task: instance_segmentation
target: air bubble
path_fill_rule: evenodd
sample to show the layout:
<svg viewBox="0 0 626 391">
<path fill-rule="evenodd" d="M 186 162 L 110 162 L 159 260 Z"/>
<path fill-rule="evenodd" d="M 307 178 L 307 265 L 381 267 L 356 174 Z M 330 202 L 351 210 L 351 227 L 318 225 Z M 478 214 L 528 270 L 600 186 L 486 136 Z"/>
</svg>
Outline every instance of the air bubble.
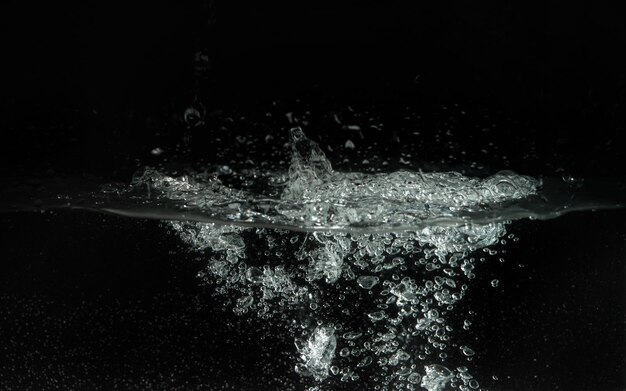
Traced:
<svg viewBox="0 0 626 391">
<path fill-rule="evenodd" d="M 379 282 L 379 278 L 375 276 L 361 276 L 357 278 L 357 284 L 362 288 L 368 290 L 374 287 Z"/>
</svg>

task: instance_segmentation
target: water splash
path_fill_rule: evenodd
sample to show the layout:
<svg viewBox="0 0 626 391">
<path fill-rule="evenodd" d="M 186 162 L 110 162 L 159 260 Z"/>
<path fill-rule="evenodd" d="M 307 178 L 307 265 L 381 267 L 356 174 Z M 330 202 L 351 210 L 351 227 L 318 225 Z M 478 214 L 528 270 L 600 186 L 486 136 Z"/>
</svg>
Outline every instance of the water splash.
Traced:
<svg viewBox="0 0 626 391">
<path fill-rule="evenodd" d="M 466 177 L 454 172 L 432 173 L 403 171 L 384 174 L 345 173 L 335 171 L 319 146 L 307 137 L 299 127 L 290 130 L 292 158 L 288 172 L 253 173 L 262 185 L 236 187 L 228 186 L 217 174 L 206 172 L 171 177 L 149 167 L 134 178 L 130 189 L 123 190 L 134 194 L 149 191 L 150 196 L 196 210 L 229 210 L 226 220 L 257 223 L 250 227 L 191 221 L 170 221 L 169 226 L 192 248 L 207 255 L 207 265 L 200 277 L 216 283 L 216 292 L 229 298 L 237 314 L 253 313 L 292 336 L 296 347 L 293 353 L 295 371 L 320 386 L 344 382 L 362 382 L 381 390 L 425 388 L 429 391 L 441 391 L 447 388 L 465 390 L 480 388 L 478 382 L 461 363 L 471 360 L 474 350 L 457 342 L 453 333 L 462 317 L 454 313 L 456 305 L 464 296 L 478 260 L 472 256 L 477 250 L 498 251 L 488 249 L 506 234 L 506 220 L 478 223 L 462 217 L 534 196 L 542 184 L 539 180 L 505 171 L 484 179 Z M 302 232 L 276 228 L 281 226 L 302 228 Z M 263 226 L 263 222 L 272 222 L 272 230 Z"/>
<path fill-rule="evenodd" d="M 207 217 L 241 224 L 260 225 L 293 229 L 349 232 L 362 231 L 383 231 L 394 232 L 422 227 L 426 229 L 421 239 L 434 245 L 445 252 L 456 251 L 458 246 L 472 247 L 474 241 L 479 248 L 486 236 L 492 236 L 482 226 L 459 228 L 462 224 L 495 208 L 499 209 L 534 195 L 541 185 L 540 181 L 505 170 L 485 179 L 470 178 L 454 172 L 439 172 L 431 173 L 404 171 L 381 174 L 373 174 L 336 172 L 318 145 L 306 137 L 299 127 L 290 130 L 292 155 L 288 172 L 246 172 L 237 180 L 245 185 L 238 188 L 225 184 L 215 172 L 192 173 L 176 177 L 167 175 L 152 168 L 147 168 L 132 180 L 133 190 L 138 193 L 150 192 L 150 196 L 159 200 L 180 202 L 180 207 L 191 211 L 200 211 Z M 453 232 L 442 228 L 432 232 L 432 226 L 454 227 Z M 454 242 L 454 235 L 462 237 Z"/>
<path fill-rule="evenodd" d="M 499 255 L 509 221 L 520 218 L 553 218 L 575 210 L 624 207 L 626 189 L 622 182 L 585 180 L 584 185 L 560 179 L 537 180 L 505 170 L 486 178 L 470 178 L 454 172 L 399 171 L 388 173 L 341 172 L 334 169 L 320 147 L 297 128 L 290 130 L 291 163 L 288 168 L 260 164 L 250 168 L 220 164 L 201 171 L 145 168 L 132 178 L 131 185 L 91 183 L 84 180 L 8 185 L 0 192 L 0 210 L 36 210 L 56 208 L 78 208 L 133 217 L 166 220 L 167 228 L 207 261 L 198 278 L 212 285 L 213 291 L 222 297 L 226 309 L 260 318 L 272 332 L 291 338 L 295 345 L 286 345 L 294 370 L 315 391 L 349 388 L 388 390 L 479 390 L 479 371 L 480 346 L 470 346 L 473 313 L 461 305 L 481 262 Z M 23 196 L 35 186 L 38 194 Z M 491 287 L 498 287 L 498 280 L 491 280 Z"/>
</svg>

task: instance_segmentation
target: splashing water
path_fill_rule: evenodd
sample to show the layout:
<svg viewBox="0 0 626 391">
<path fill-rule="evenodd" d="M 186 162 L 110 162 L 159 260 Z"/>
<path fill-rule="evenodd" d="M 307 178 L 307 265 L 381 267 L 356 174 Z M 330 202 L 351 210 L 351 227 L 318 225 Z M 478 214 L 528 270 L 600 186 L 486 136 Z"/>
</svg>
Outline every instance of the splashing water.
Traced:
<svg viewBox="0 0 626 391">
<path fill-rule="evenodd" d="M 188 210 L 217 211 L 221 219 L 235 224 L 173 220 L 168 225 L 192 248 L 207 255 L 207 266 L 199 277 L 216 282 L 216 292 L 232 299 L 237 314 L 253 313 L 294 337 L 293 364 L 296 372 L 320 386 L 359 381 L 381 390 L 422 388 L 431 391 L 476 389 L 480 386 L 464 365 L 475 352 L 469 347 L 458 343 L 453 333 L 462 317 L 453 312 L 467 291 L 477 260 L 472 254 L 482 249 L 495 254 L 496 250 L 487 249 L 505 236 L 507 220 L 479 222 L 467 217 L 504 205 L 509 205 L 536 195 L 540 181 L 506 171 L 485 179 L 469 178 L 453 172 L 433 173 L 402 171 L 384 174 L 345 173 L 335 171 L 318 145 L 306 137 L 300 127 L 290 130 L 292 158 L 288 172 L 251 173 L 264 181 L 257 192 L 225 185 L 218 176 L 205 172 L 176 177 L 148 168 L 134 178 L 130 189 L 123 190 L 132 194 L 149 191 L 152 199 L 179 203 Z"/>
<path fill-rule="evenodd" d="M 489 211 L 496 208 L 502 209 L 514 201 L 522 200 L 534 195 L 541 182 L 529 177 L 517 175 L 509 171 L 503 171 L 485 179 L 469 178 L 455 172 L 429 173 L 404 171 L 382 174 L 372 174 L 335 172 L 318 145 L 306 137 L 299 127 L 291 131 L 292 161 L 288 172 L 245 172 L 241 182 L 257 182 L 256 189 L 261 193 L 226 186 L 215 173 L 205 172 L 176 177 L 166 175 L 149 167 L 133 179 L 133 189 L 141 194 L 146 188 L 156 200 L 177 201 L 189 212 L 201 211 L 204 220 L 226 222 L 247 226 L 266 226 L 308 231 L 379 232 L 384 231 L 393 232 L 413 230 L 417 227 L 458 226 L 470 220 L 475 221 L 484 216 L 490 221 Z M 438 249 L 447 244 L 445 240 L 438 243 Z M 432 235 L 426 234 L 424 240 L 433 239 Z"/>
<path fill-rule="evenodd" d="M 461 391 L 480 389 L 479 380 L 470 373 L 476 371 L 481 348 L 470 345 L 473 312 L 462 302 L 475 275 L 477 265 L 490 257 L 500 257 L 498 246 L 514 236 L 507 234 L 507 225 L 516 218 L 554 218 L 571 211 L 623 207 L 626 194 L 624 183 L 585 180 L 584 186 L 577 182 L 546 178 L 539 180 L 504 170 L 486 178 L 470 178 L 455 172 L 400 171 L 387 173 L 336 172 L 319 146 L 296 127 L 290 130 L 291 163 L 287 169 L 261 163 L 252 168 L 211 166 L 202 171 L 171 172 L 147 167 L 133 177 L 131 184 L 101 185 L 98 191 L 83 178 L 74 183 L 42 181 L 36 194 L 27 194 L 34 184 L 9 186 L 0 191 L 0 210 L 86 209 L 133 217 L 165 220 L 168 228 L 207 262 L 198 276 L 223 298 L 225 308 L 239 315 L 256 315 L 270 330 L 295 342 L 285 347 L 294 370 L 311 391 L 342 389 Z M 285 376 L 285 389 L 296 389 Z M 495 278 L 490 286 L 497 287 L 499 283 Z"/>
<path fill-rule="evenodd" d="M 295 342 L 285 347 L 294 370 L 311 391 L 342 389 L 461 391 L 480 389 L 479 379 L 472 375 L 481 348 L 470 345 L 471 318 L 476 315 L 462 303 L 479 264 L 489 257 L 500 257 L 497 247 L 505 242 L 508 223 L 519 218 L 554 218 L 571 211 L 623 207 L 626 194 L 624 183 L 585 180 L 585 186 L 560 179 L 535 179 L 505 170 L 486 178 L 470 178 L 455 172 L 396 171 L 389 173 L 336 172 L 319 146 L 299 128 L 290 129 L 291 163 L 287 169 L 261 164 L 251 168 L 212 166 L 203 171 L 168 172 L 147 167 L 133 177 L 131 184 L 107 184 L 94 192 L 84 177 L 74 183 L 42 181 L 37 195 L 27 194 L 34 184 L 9 186 L 0 191 L 0 210 L 86 209 L 133 217 L 158 219 L 207 262 L 198 276 L 224 299 L 224 307 L 239 315 L 256 315 L 270 330 Z M 285 389 L 296 389 L 285 376 Z M 495 278 L 490 285 L 497 288 L 499 282 Z"/>
</svg>

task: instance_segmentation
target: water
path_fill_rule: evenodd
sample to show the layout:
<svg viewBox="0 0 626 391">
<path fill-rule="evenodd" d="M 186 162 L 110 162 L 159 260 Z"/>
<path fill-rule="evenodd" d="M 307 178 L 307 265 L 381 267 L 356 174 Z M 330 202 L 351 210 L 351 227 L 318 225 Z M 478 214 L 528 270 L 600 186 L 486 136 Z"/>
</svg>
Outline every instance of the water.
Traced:
<svg viewBox="0 0 626 391">
<path fill-rule="evenodd" d="M 505 317 L 488 320 L 490 310 L 511 311 L 515 300 L 495 299 L 492 293 L 471 292 L 486 287 L 496 291 L 516 284 L 514 276 L 522 277 L 527 264 L 552 262 L 539 252 L 516 265 L 507 263 L 508 253 L 519 239 L 512 226 L 528 223 L 527 219 L 551 220 L 571 212 L 622 208 L 626 199 L 624 185 L 610 180 L 563 178 L 535 178 L 504 170 L 479 179 L 456 172 L 426 172 L 418 169 L 383 172 L 342 171 L 334 169 L 322 149 L 298 127 L 292 127 L 287 145 L 288 163 L 271 166 L 238 167 L 230 163 L 194 169 L 141 168 L 128 184 L 103 184 L 98 182 L 38 180 L 35 194 L 29 187 L 10 186 L 2 195 L 3 210 L 66 213 L 85 209 L 130 218 L 162 221 L 163 234 L 183 243 L 188 256 L 197 258 L 197 279 L 215 295 L 216 305 L 236 316 L 220 326 L 224 335 L 236 340 L 242 328 L 259 328 L 274 345 L 274 356 L 262 358 L 259 386 L 286 389 L 331 390 L 350 389 L 442 391 L 446 390 L 519 389 L 527 370 L 502 379 L 483 368 L 495 366 L 485 351 L 497 338 L 475 328 L 490 329 L 508 321 Z M 227 382 L 202 383 L 210 389 L 231 389 Z M 487 268 L 500 264 L 501 275 L 481 276 Z M 246 341 L 242 349 L 267 345 L 256 341 Z M 550 344 L 549 340 L 530 337 L 530 344 Z M 623 363 L 607 360 L 605 365 L 614 364 L 617 371 L 623 370 Z M 254 383 L 249 380 L 232 388 L 247 389 Z M 617 280 L 612 291 L 623 291 L 623 280 Z M 625 324 L 606 322 L 606 327 L 617 330 Z M 141 376 L 126 385 L 140 388 Z M 492 305 L 494 300 L 502 300 L 511 307 Z M 622 339 L 613 342 L 623 346 L 623 332 L 614 331 Z M 219 359 L 207 372 L 216 373 Z M 153 155 L 160 156 L 163 150 L 154 148 Z M 505 348 L 515 353 L 515 343 Z M 581 290 L 573 283 L 567 290 Z M 563 333 L 569 330 L 555 321 Z M 352 140 L 345 148 L 355 149 Z M 577 314 L 582 320 L 589 312 Z M 623 255 L 623 245 L 615 249 Z"/>
</svg>

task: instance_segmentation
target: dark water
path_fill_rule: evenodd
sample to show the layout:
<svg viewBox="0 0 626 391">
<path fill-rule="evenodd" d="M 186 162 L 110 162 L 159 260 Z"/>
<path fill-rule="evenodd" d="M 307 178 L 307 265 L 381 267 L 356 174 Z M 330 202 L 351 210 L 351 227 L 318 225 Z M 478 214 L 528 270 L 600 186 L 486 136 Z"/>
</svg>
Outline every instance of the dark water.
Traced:
<svg viewBox="0 0 626 391">
<path fill-rule="evenodd" d="M 76 211 L 55 212 L 3 214 L 5 261 L 2 276 L 2 379 L 5 389 L 50 388 L 57 384 L 66 389 L 223 389 L 228 390 L 285 389 L 285 383 L 303 387 L 292 366 L 293 342 L 265 327 L 260 319 L 237 316 L 222 307 L 221 299 L 211 296 L 211 286 L 199 285 L 194 273 L 203 267 L 201 262 L 155 221 L 130 219 Z M 626 348 L 624 283 L 626 276 L 624 263 L 626 231 L 624 211 L 573 213 L 552 221 L 517 221 L 510 230 L 522 238 L 507 248 L 506 261 L 482 264 L 465 303 L 476 312 L 473 331 L 482 386 L 494 390 L 532 389 L 623 390 L 626 369 L 623 354 Z M 489 282 L 496 277 L 500 283 L 496 289 Z"/>
</svg>

